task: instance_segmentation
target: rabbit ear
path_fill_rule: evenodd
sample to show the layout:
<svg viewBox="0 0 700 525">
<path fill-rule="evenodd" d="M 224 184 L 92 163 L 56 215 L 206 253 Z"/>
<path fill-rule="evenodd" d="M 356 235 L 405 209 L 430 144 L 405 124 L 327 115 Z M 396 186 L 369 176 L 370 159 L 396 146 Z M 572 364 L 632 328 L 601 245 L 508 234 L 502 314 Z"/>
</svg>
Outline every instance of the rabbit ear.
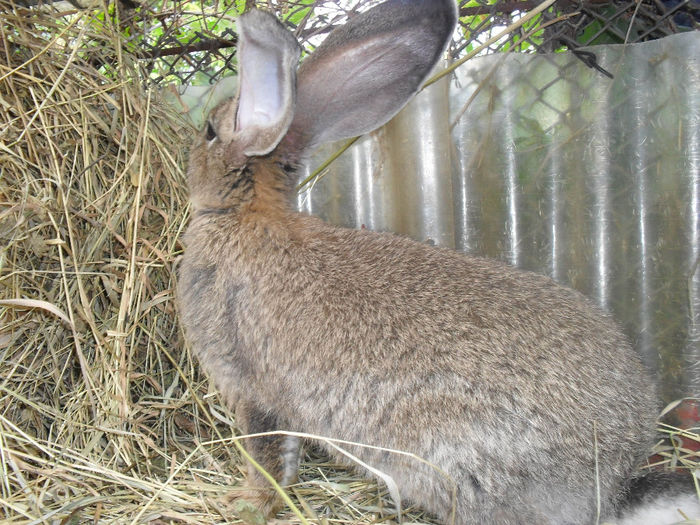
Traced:
<svg viewBox="0 0 700 525">
<path fill-rule="evenodd" d="M 457 17 L 455 0 L 390 0 L 352 18 L 346 25 L 333 31 L 300 67 L 297 82 L 297 107 L 290 134 L 291 146 L 300 150 L 326 142 L 357 136 L 377 128 L 392 118 L 416 92 L 439 60 L 453 32 Z"/>
<path fill-rule="evenodd" d="M 275 148 L 287 131 L 294 115 L 296 70 L 300 54 L 300 47 L 292 34 L 283 27 L 273 15 L 262 11 L 252 10 L 238 18 L 238 30 L 239 34 L 238 53 L 239 80 L 238 103 L 235 119 L 230 119 L 227 123 L 232 134 L 230 138 L 241 144 L 243 153 L 248 156 L 267 154 Z"/>
</svg>

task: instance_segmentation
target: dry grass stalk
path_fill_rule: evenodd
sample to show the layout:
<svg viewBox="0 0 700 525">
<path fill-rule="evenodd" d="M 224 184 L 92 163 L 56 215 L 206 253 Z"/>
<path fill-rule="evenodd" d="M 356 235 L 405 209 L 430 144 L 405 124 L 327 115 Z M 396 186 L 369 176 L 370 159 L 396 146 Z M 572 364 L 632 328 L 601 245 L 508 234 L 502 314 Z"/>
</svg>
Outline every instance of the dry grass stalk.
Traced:
<svg viewBox="0 0 700 525">
<path fill-rule="evenodd" d="M 78 523 L 87 522 L 214 523 L 236 521 L 223 499 L 228 486 L 241 482 L 240 460 L 229 440 L 233 430 L 228 415 L 182 343 L 173 301 L 174 267 L 181 248 L 178 238 L 187 220 L 183 138 L 191 133 L 160 101 L 158 93 L 146 90 L 135 60 L 122 50 L 120 37 L 109 24 L 98 24 L 93 11 L 78 11 L 63 17 L 50 10 L 23 10 L 0 0 L 0 300 L 0 479 L 0 521 L 11 523 Z M 391 521 L 392 506 L 383 490 L 343 467 L 311 454 L 302 466 L 301 482 L 290 492 L 305 516 L 314 523 L 370 523 Z M 426 522 L 426 516 L 408 509 L 405 520 Z M 679 456 L 665 450 L 667 463 Z M 290 511 L 284 519 L 296 523 Z"/>
<path fill-rule="evenodd" d="M 0 51 L 0 234 L 3 240 L 0 263 L 0 371 L 0 509 L 0 520 L 15 523 L 74 523 L 87 521 L 212 523 L 232 520 L 233 513 L 222 500 L 227 487 L 241 481 L 240 460 L 231 443 L 215 439 L 232 435 L 232 426 L 223 416 L 217 420 L 209 414 L 228 414 L 184 347 L 176 321 L 173 298 L 174 266 L 181 249 L 178 238 L 187 220 L 183 138 L 192 133 L 159 100 L 158 94 L 144 89 L 143 78 L 133 58 L 120 51 L 120 36 L 108 25 L 96 23 L 95 12 L 81 11 L 63 17 L 49 10 L 28 10 L 0 4 L 2 44 Z M 384 504 L 376 484 L 360 480 L 343 467 L 314 458 L 303 466 L 302 478 L 315 478 L 294 488 L 293 493 L 308 516 L 325 505 L 340 522 L 371 522 Z"/>
</svg>

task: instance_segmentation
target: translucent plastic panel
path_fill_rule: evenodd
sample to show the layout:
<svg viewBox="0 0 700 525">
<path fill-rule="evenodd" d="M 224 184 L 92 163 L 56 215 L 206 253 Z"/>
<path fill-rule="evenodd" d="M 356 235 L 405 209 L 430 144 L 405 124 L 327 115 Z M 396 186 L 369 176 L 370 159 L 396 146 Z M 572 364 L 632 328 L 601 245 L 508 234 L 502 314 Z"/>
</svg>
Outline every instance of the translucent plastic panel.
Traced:
<svg viewBox="0 0 700 525">
<path fill-rule="evenodd" d="M 517 266 L 546 274 L 580 290 L 615 315 L 650 367 L 658 371 L 665 399 L 700 394 L 700 76 L 700 33 L 692 32 L 638 45 L 590 47 L 598 65 L 614 76 L 613 80 L 569 53 L 552 55 L 494 55 L 472 60 L 458 69 L 455 78 L 428 88 L 385 128 L 362 140 L 335 162 L 312 190 L 299 194 L 299 207 L 341 225 L 399 232 L 421 240 L 501 259 Z M 324 160 L 334 147 L 329 147 L 315 155 L 315 165 Z"/>
</svg>

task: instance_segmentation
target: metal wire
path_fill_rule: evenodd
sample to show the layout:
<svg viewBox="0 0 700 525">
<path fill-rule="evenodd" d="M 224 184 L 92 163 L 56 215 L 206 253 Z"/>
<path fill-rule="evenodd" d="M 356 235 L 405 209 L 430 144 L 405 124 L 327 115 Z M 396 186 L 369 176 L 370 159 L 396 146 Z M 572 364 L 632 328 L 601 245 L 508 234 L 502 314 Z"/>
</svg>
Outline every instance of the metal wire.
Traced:
<svg viewBox="0 0 700 525">
<path fill-rule="evenodd" d="M 239 15 L 234 4 L 200 0 L 198 10 L 185 10 L 192 2 L 169 2 L 167 11 L 155 7 L 162 3 L 151 0 L 152 9 L 146 5 L 137 10 L 125 9 L 122 22 L 133 27 L 133 39 L 153 83 L 213 83 L 221 77 L 235 72 L 235 18 Z M 523 52 L 554 52 L 598 44 L 642 42 L 700 28 L 700 0 L 633 0 L 617 1 L 593 0 L 583 1 L 561 0 L 532 23 L 489 46 L 484 54 L 508 51 Z M 475 1 L 461 0 L 460 5 L 460 27 L 450 49 L 454 59 L 462 56 L 510 23 L 514 22 L 538 5 L 538 1 Z M 273 9 L 296 34 L 305 49 L 310 50 L 334 27 L 342 24 L 359 11 L 364 10 L 379 2 L 375 0 L 344 1 L 321 0 L 314 3 L 313 10 L 299 1 L 278 1 Z M 591 67 L 596 68 L 595 57 L 585 53 L 579 57 Z"/>
</svg>

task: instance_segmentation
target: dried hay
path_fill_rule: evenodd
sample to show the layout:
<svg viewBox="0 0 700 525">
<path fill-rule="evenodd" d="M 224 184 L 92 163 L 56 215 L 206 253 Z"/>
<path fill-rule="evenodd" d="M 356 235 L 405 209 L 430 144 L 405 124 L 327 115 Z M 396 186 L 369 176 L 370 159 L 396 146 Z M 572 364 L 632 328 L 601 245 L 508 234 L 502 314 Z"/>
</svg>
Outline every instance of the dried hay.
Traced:
<svg viewBox="0 0 700 525">
<path fill-rule="evenodd" d="M 182 140 L 192 132 L 160 101 L 158 92 L 146 90 L 134 59 L 120 50 L 120 37 L 108 27 L 86 22 L 95 13 L 81 12 L 62 18 L 48 10 L 13 9 L 0 3 L 2 41 L 0 73 L 0 234 L 3 240 L 0 262 L 0 389 L 1 520 L 16 523 L 106 521 L 214 523 L 226 521 L 234 515 L 222 500 L 229 486 L 241 483 L 241 460 L 230 440 L 233 430 L 229 414 L 194 363 L 177 327 L 173 297 L 174 266 L 182 248 L 177 239 L 187 221 L 187 202 L 183 171 L 186 158 Z M 321 458 L 307 458 L 300 478 L 314 480 L 294 487 L 293 496 L 308 517 L 321 507 L 345 522 L 370 522 L 384 505 L 377 484 L 355 478 L 347 469 Z"/>
<path fill-rule="evenodd" d="M 121 51 L 120 38 L 109 26 L 85 22 L 95 13 L 82 10 L 61 18 L 48 9 L 22 10 L 0 1 L 0 200 L 0 300 L 0 473 L 0 520 L 9 523 L 69 523 L 90 522 L 211 523 L 232 521 L 234 512 L 222 501 L 228 486 L 241 484 L 241 459 L 231 441 L 231 416 L 195 365 L 177 326 L 173 299 L 174 267 L 182 248 L 178 240 L 187 220 L 183 138 L 192 132 L 160 101 L 158 92 L 146 90 L 135 60 Z M 381 486 L 355 477 L 348 469 L 312 455 L 302 464 L 301 481 L 290 494 L 308 520 L 326 523 L 366 523 L 391 521 L 392 506 Z M 407 521 L 427 521 L 418 511 L 404 515 Z M 677 461 L 678 454 L 665 449 L 663 462 Z M 282 517 L 289 522 L 300 522 L 289 510 Z"/>
</svg>

